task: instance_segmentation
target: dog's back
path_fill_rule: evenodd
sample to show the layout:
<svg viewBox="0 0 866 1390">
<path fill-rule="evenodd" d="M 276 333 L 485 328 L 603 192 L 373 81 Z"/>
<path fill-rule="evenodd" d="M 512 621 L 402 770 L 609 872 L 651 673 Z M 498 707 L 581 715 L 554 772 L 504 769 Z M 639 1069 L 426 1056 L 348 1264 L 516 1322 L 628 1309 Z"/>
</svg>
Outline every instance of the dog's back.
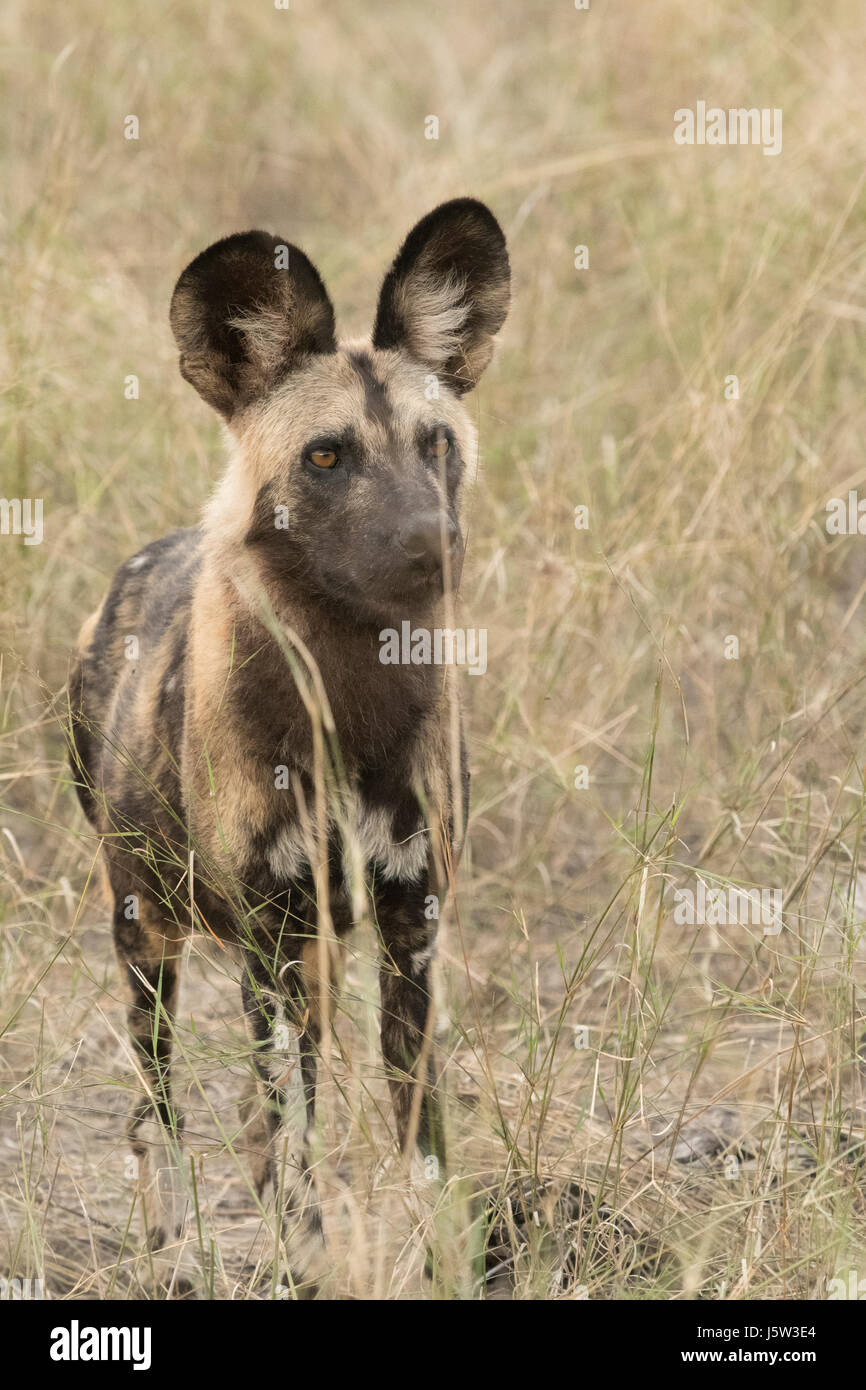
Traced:
<svg viewBox="0 0 866 1390">
<path fill-rule="evenodd" d="M 70 756 L 79 799 L 93 827 L 106 836 L 127 826 L 156 831 L 170 807 L 174 817 L 183 812 L 180 770 L 186 684 L 185 666 L 194 583 L 201 564 L 201 532 L 190 527 L 154 541 L 124 563 L 116 573 L 102 605 L 84 624 L 79 635 L 77 661 L 70 680 L 71 736 Z"/>
</svg>

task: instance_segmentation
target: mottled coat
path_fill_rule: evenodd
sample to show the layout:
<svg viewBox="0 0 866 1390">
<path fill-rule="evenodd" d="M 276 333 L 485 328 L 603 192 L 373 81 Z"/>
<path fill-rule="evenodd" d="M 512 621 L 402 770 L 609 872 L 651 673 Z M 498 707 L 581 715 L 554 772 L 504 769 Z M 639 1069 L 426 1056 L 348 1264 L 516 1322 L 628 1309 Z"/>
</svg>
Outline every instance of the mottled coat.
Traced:
<svg viewBox="0 0 866 1390">
<path fill-rule="evenodd" d="M 154 1250 L 171 1243 L 180 1228 L 179 1193 L 148 1170 L 144 1126 L 157 1114 L 163 1137 L 180 1138 L 168 1079 L 182 942 L 192 927 L 213 933 L 238 951 L 257 1082 L 243 1108 L 257 1187 L 285 1187 L 289 1211 L 306 1210 L 305 1235 L 291 1252 L 297 1278 L 313 1280 L 320 1229 L 301 1150 L 289 1155 L 297 1179 L 281 1185 L 277 1173 L 287 1106 L 285 1059 L 274 1055 L 281 1021 L 298 1032 L 307 1126 L 313 1117 L 317 1049 L 339 963 L 340 941 L 367 908 L 381 940 L 381 1033 L 400 1142 L 445 1161 L 430 1049 L 430 970 L 436 922 L 427 905 L 446 889 L 465 825 L 468 781 L 453 680 L 440 666 L 382 665 L 380 631 L 407 620 L 433 628 L 447 619 L 462 560 L 461 488 L 477 446 L 463 398 L 487 365 L 509 302 L 509 266 L 502 232 L 486 207 L 464 198 L 438 207 L 412 230 L 383 283 L 371 339 L 338 344 L 331 304 L 316 269 L 296 247 L 259 231 L 229 237 L 204 251 L 180 276 L 170 308 L 182 374 L 226 422 L 231 460 L 201 524 L 152 542 L 120 568 L 101 607 L 83 627 L 71 687 L 72 759 L 82 805 L 103 840 L 115 905 L 114 940 L 132 996 L 129 1016 L 145 1084 L 130 1127 L 142 1163 L 149 1243 Z"/>
</svg>

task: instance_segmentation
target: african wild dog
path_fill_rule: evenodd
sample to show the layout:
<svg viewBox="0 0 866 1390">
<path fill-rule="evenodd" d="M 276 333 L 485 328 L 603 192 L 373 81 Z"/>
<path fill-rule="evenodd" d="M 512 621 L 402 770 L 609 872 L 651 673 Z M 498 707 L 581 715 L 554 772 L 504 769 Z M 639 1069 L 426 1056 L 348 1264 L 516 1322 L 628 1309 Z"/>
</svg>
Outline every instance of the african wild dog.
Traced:
<svg viewBox="0 0 866 1390">
<path fill-rule="evenodd" d="M 381 1041 L 401 1146 L 445 1159 L 430 1047 L 430 970 L 436 926 L 424 902 L 446 890 L 465 826 L 469 778 L 451 681 L 438 667 L 381 664 L 379 631 L 407 619 L 433 627 L 457 579 L 462 559 L 460 500 L 464 468 L 475 460 L 476 436 L 462 400 L 488 364 L 509 303 L 509 264 L 502 231 L 483 204 L 463 198 L 439 206 L 412 229 L 383 281 L 371 339 L 338 344 L 331 303 L 316 268 L 297 248 L 261 231 L 229 236 L 200 254 L 179 277 L 170 308 L 182 375 L 223 418 L 231 446 L 229 466 L 199 525 L 152 542 L 120 568 L 101 607 L 83 626 L 71 688 L 72 759 L 81 803 L 103 841 L 114 902 L 114 942 L 132 997 L 128 1016 L 145 1085 L 129 1125 L 139 1158 L 149 1248 L 156 1251 L 177 1243 L 183 1197 L 168 1161 L 156 1172 L 145 1128 L 176 1157 L 179 1128 L 168 1085 L 182 940 L 198 925 L 238 950 L 255 1077 L 242 1109 L 257 1188 L 284 1192 L 285 1222 L 302 1211 L 296 1240 L 287 1235 L 293 1278 L 312 1283 L 322 1265 L 321 1225 L 307 1173 L 307 1146 L 291 1151 L 281 1172 L 291 1073 L 278 1038 L 290 1024 L 299 1035 L 302 1109 L 308 1133 L 314 1110 L 317 1054 L 344 938 L 367 904 L 381 942 Z"/>
</svg>

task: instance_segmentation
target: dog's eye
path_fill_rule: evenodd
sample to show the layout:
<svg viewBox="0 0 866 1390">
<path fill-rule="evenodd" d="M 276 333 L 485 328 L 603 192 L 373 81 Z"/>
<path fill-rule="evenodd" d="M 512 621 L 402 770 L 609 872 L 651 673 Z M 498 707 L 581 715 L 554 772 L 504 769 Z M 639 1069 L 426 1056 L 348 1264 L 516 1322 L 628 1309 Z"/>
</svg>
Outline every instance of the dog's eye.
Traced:
<svg viewBox="0 0 866 1390">
<path fill-rule="evenodd" d="M 443 459 L 448 455 L 451 449 L 451 441 L 446 434 L 439 433 L 433 437 L 430 447 L 432 453 L 436 458 Z"/>
<path fill-rule="evenodd" d="M 309 457 L 312 463 L 316 466 L 323 469 L 329 469 L 334 467 L 337 461 L 337 455 L 335 451 L 327 449 L 315 449 L 310 452 Z"/>
</svg>

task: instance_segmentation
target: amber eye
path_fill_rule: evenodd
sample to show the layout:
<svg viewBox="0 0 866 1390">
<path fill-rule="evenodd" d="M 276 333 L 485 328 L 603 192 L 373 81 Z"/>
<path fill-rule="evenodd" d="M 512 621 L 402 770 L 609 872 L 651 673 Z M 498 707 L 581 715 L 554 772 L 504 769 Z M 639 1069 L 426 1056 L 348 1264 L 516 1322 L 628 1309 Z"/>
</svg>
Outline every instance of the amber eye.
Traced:
<svg viewBox="0 0 866 1390">
<path fill-rule="evenodd" d="M 447 435 L 439 433 L 433 439 L 431 445 L 431 451 L 434 456 L 441 459 L 447 456 L 451 448 L 451 442 Z"/>
<path fill-rule="evenodd" d="M 313 464 L 320 468 L 325 469 L 333 468 L 337 461 L 337 455 L 335 451 L 326 449 L 315 449 L 310 452 L 309 457 Z"/>
</svg>

